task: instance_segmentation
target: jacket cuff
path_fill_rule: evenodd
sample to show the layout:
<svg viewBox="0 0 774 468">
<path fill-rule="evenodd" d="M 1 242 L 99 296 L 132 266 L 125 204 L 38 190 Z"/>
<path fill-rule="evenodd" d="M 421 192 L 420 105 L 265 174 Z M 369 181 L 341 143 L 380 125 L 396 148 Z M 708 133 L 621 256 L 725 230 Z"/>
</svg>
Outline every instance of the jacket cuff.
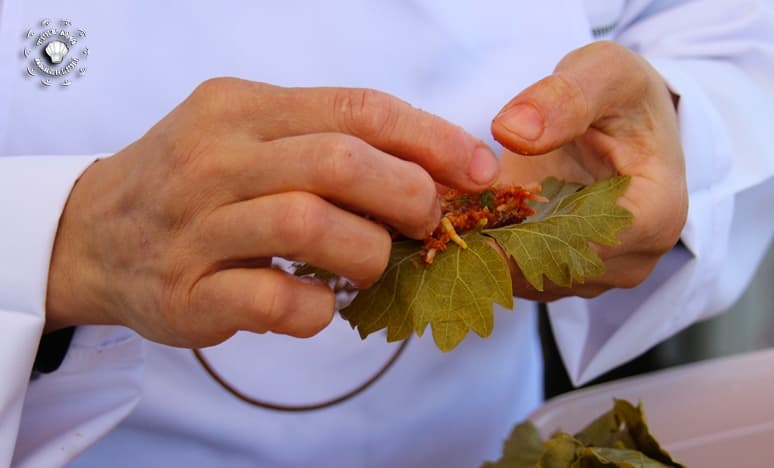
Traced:
<svg viewBox="0 0 774 468">
<path fill-rule="evenodd" d="M 47 280 L 51 253 L 61 214 L 75 181 L 97 157 L 87 156 L 59 157 L 39 156 L 0 157 L 0 207 L 0 254 L 0 308 L 44 316 Z"/>
<path fill-rule="evenodd" d="M 0 328 L 4 331 L 0 351 L 0 373 L 5 383 L 0 390 L 0 466 L 10 464 L 30 374 L 45 321 L 46 290 L 51 252 L 61 213 L 74 183 L 87 166 L 95 160 L 95 156 L 57 157 L 0 157 L 0 260 Z"/>
<path fill-rule="evenodd" d="M 33 366 L 33 378 L 40 373 L 50 373 L 55 371 L 59 368 L 67 353 L 76 327 L 69 327 L 49 333 L 43 335 L 40 341 Z"/>
</svg>

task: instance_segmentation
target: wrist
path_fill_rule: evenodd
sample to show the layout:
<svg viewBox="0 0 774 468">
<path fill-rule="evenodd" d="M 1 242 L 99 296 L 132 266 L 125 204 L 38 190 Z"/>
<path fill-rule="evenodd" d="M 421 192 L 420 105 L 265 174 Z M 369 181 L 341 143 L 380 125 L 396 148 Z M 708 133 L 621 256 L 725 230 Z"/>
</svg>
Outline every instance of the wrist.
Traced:
<svg viewBox="0 0 774 468">
<path fill-rule="evenodd" d="M 99 200 L 95 182 L 99 179 L 99 172 L 105 160 L 98 160 L 86 169 L 73 186 L 60 218 L 53 246 L 49 268 L 46 295 L 46 322 L 44 328 L 44 334 L 72 326 L 91 324 L 115 324 L 98 298 L 98 293 L 102 280 L 94 262 L 90 256 L 87 248 L 91 240 L 86 226 L 92 225 L 97 221 L 95 215 L 89 211 Z"/>
</svg>

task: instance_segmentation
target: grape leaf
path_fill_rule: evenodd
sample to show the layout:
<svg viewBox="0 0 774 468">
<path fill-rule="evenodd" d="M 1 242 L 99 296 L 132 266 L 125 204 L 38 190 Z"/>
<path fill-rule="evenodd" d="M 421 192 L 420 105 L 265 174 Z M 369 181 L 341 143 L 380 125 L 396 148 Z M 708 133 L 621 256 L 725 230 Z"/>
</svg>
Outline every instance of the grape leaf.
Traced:
<svg viewBox="0 0 774 468">
<path fill-rule="evenodd" d="M 647 456 L 641 452 L 633 449 L 626 449 L 602 447 L 588 447 L 581 450 L 578 456 L 578 466 L 593 468 L 669 468 L 677 465 L 666 465 Z"/>
<path fill-rule="evenodd" d="M 577 183 L 561 181 L 553 177 L 549 177 L 542 182 L 540 195 L 547 199 L 547 202 L 540 202 L 534 201 L 528 202 L 535 211 L 535 214 L 529 217 L 525 222 L 534 222 L 543 220 L 549 215 L 564 198 L 574 194 L 584 187 L 584 185 Z"/>
<path fill-rule="evenodd" d="M 504 444 L 503 453 L 502 457 L 496 462 L 485 462 L 481 468 L 528 468 L 535 467 L 542 457 L 544 452 L 544 443 L 535 425 L 530 421 L 526 421 L 517 425 L 513 430 Z"/>
<path fill-rule="evenodd" d="M 587 278 L 600 275 L 604 272 L 604 264 L 589 244 L 589 241 L 604 245 L 617 245 L 616 235 L 622 229 L 631 224 L 633 217 L 629 211 L 617 205 L 616 201 L 628 186 L 629 177 L 619 176 L 594 183 L 563 197 L 554 196 L 555 205 L 548 211 L 537 213 L 534 220 L 528 219 L 524 223 L 486 231 L 486 234 L 496 239 L 501 247 L 514 258 L 526 280 L 539 291 L 543 291 L 543 276 L 547 277 L 556 284 L 569 287 L 576 282 L 583 282 Z M 558 193 L 565 193 L 568 188 L 574 188 L 574 184 L 567 187 L 557 187 L 555 182 L 547 180 L 547 185 Z"/>
<path fill-rule="evenodd" d="M 480 468 L 525 468 L 529 467 L 562 468 L 683 468 L 683 465 L 673 459 L 659 444 L 647 427 L 641 405 L 635 406 L 624 400 L 615 399 L 613 409 L 595 419 L 574 437 L 564 432 L 555 432 L 550 439 L 543 442 L 536 427 L 529 421 L 517 425 L 504 444 L 502 457 L 495 462 L 485 462 Z"/>
<path fill-rule="evenodd" d="M 468 250 L 452 244 L 428 267 L 421 260 L 421 243 L 410 241 L 394 243 L 387 269 L 378 283 L 366 290 L 360 292 L 350 305 L 341 311 L 342 316 L 359 329 L 360 336 L 365 337 L 375 331 L 386 328 L 388 341 L 405 340 L 413 331 L 421 336 L 430 323 L 435 344 L 443 351 L 452 350 L 471 330 L 483 337 L 489 336 L 493 328 L 492 304 L 496 303 L 509 308 L 513 306 L 513 294 L 507 263 L 488 243 L 493 242 L 478 233 L 473 232 L 463 236 L 468 245 Z"/>
<path fill-rule="evenodd" d="M 422 243 L 412 241 L 394 242 L 388 266 L 381 279 L 370 288 L 359 292 L 353 301 L 339 313 L 364 337 L 386 327 L 388 341 L 402 340 L 414 333 L 421 336 L 430 324 L 435 344 L 443 351 L 452 350 L 471 330 L 483 338 L 491 335 L 494 319 L 492 307 L 495 302 L 509 309 L 513 305 L 512 286 L 508 265 L 493 247 L 494 241 L 515 260 L 526 279 L 538 290 L 543 290 L 543 276 L 560 285 L 568 286 L 604 272 L 604 265 L 588 242 L 609 245 L 617 244 L 617 233 L 632 222 L 632 214 L 615 203 L 628 185 L 629 177 L 618 176 L 586 186 L 551 179 L 544 180 L 542 195 L 549 199 L 548 203 L 535 205 L 536 213 L 521 224 L 469 233 L 462 236 L 469 246 L 466 250 L 451 243 L 445 251 L 438 254 L 432 265 L 425 265 L 421 258 Z M 315 273 L 314 269 L 305 268 L 295 274 Z"/>
<path fill-rule="evenodd" d="M 657 461 L 666 466 L 682 466 L 674 460 L 670 454 L 661 446 L 651 432 L 640 404 L 635 406 L 625 400 L 615 399 L 613 409 L 599 417 L 574 436 L 586 445 L 591 445 L 599 447 L 614 447 L 632 449 L 641 452 L 649 457 L 648 459 Z"/>
</svg>

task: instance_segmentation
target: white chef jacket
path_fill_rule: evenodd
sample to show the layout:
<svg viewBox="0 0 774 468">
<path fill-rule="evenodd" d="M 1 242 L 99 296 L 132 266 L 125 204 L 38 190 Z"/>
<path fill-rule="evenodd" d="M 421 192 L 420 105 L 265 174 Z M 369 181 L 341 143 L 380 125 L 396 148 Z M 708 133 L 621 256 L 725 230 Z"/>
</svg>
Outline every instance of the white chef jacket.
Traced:
<svg viewBox="0 0 774 468">
<path fill-rule="evenodd" d="M 673 91 L 680 95 L 679 117 L 688 171 L 690 206 L 681 246 L 666 256 L 646 282 L 635 289 L 611 291 L 594 300 L 566 299 L 551 304 L 549 311 L 563 358 L 574 383 L 582 383 L 635 356 L 694 321 L 723 310 L 740 296 L 774 231 L 770 207 L 774 197 L 774 157 L 768 137 L 774 123 L 774 18 L 770 1 L 588 0 L 504 1 L 481 2 L 413 0 L 374 3 L 345 0 L 329 2 L 149 1 L 114 3 L 92 1 L 0 0 L 0 273 L 0 463 L 29 467 L 73 466 L 364 467 L 477 466 L 482 460 L 495 458 L 511 426 L 539 404 L 541 368 L 533 304 L 518 300 L 514 311 L 496 310 L 494 335 L 485 341 L 472 335 L 448 355 L 436 351 L 429 335 L 413 340 L 394 368 L 368 391 L 336 407 L 300 415 L 250 408 L 216 386 L 187 351 L 150 343 L 121 327 L 79 327 L 59 370 L 30 381 L 30 372 L 43 326 L 47 268 L 59 216 L 75 179 L 97 157 L 112 154 L 138 138 L 203 80 L 224 74 L 289 86 L 362 86 L 385 90 L 455 122 L 489 142 L 489 122 L 503 104 L 525 86 L 547 74 L 565 53 L 592 40 L 592 29 L 641 53 L 661 71 Z M 245 393 L 283 403 L 311 403 L 334 396 L 360 383 L 384 362 L 394 348 L 380 333 L 362 342 L 340 318 L 318 336 L 308 341 L 273 335 L 241 334 L 204 352 L 217 369 Z M 88 72 L 71 86 L 46 88 L 25 74 L 23 43 L 26 32 L 45 18 L 66 18 L 88 31 Z"/>
</svg>

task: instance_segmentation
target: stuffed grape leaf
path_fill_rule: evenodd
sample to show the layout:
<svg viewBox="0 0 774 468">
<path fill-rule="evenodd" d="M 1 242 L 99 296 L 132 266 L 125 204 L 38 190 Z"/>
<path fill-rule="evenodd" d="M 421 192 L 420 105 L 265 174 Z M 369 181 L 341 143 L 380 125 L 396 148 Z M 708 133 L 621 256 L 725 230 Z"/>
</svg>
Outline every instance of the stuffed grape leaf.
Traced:
<svg viewBox="0 0 774 468">
<path fill-rule="evenodd" d="M 436 345 L 443 351 L 451 351 L 471 331 L 484 338 L 491 334 L 494 320 L 493 303 L 511 309 L 513 302 L 512 284 L 508 264 L 495 248 L 495 243 L 516 262 L 525 278 L 538 290 L 543 290 L 544 277 L 564 287 L 604 273 L 604 264 L 589 244 L 615 245 L 619 231 L 632 223 L 632 214 L 615 203 L 629 183 L 629 176 L 617 176 L 586 186 L 549 179 L 543 182 L 542 195 L 548 199 L 548 203 L 535 205 L 535 214 L 520 224 L 466 233 L 461 236 L 468 246 L 467 250 L 451 243 L 444 252 L 440 252 L 431 266 L 421 262 L 422 243 L 413 241 L 394 242 L 388 265 L 381 279 L 370 288 L 360 291 L 351 303 L 339 312 L 364 338 L 375 331 L 386 329 L 388 342 L 402 340 L 414 333 L 421 336 L 429 324 Z M 314 274 L 328 280 L 327 273 L 303 266 L 296 274 Z"/>
</svg>

